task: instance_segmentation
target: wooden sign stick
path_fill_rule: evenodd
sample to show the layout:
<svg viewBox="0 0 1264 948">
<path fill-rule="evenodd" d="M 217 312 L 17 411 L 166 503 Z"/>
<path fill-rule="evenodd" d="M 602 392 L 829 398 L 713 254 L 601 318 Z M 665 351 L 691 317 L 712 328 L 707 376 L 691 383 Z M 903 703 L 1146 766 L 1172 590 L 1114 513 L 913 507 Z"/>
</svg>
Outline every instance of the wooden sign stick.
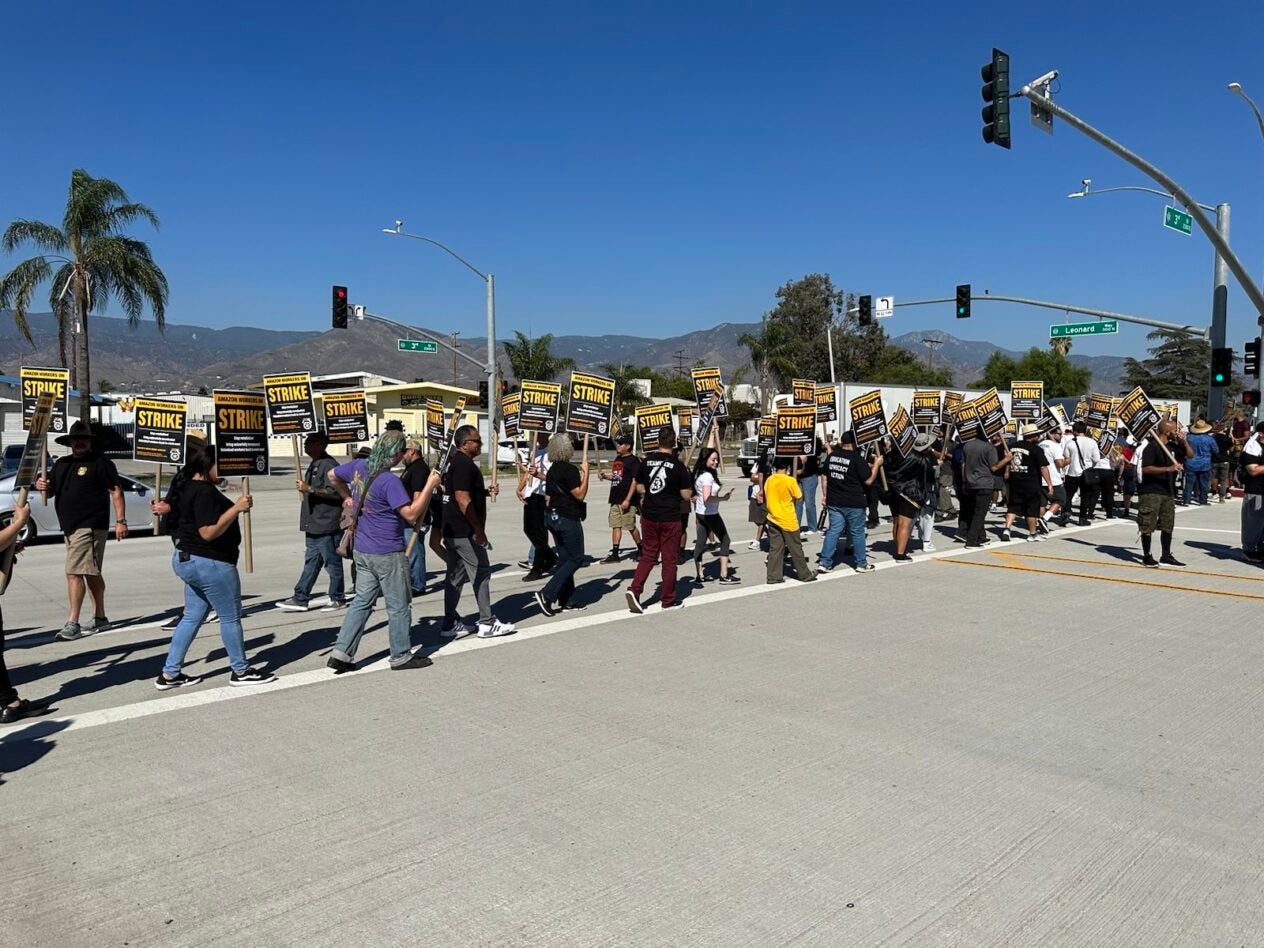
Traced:
<svg viewBox="0 0 1264 948">
<path fill-rule="evenodd" d="M 154 486 L 154 499 L 160 503 L 162 499 L 161 487 L 162 483 L 163 465 L 159 464 L 157 467 Z M 154 512 L 151 517 L 151 523 L 154 536 L 158 535 L 159 524 L 160 516 Z"/>
<path fill-rule="evenodd" d="M 253 553 L 251 521 L 250 511 L 246 510 L 241 515 L 242 523 L 241 528 L 244 551 L 244 569 L 247 574 L 253 573 Z M 249 477 L 242 477 L 241 490 L 243 496 L 250 497 Z"/>
<path fill-rule="evenodd" d="M 44 443 L 40 445 L 40 476 L 43 480 L 47 478 L 47 455 L 46 438 Z M 48 493 L 46 489 L 40 491 L 42 506 L 47 506 L 48 498 Z"/>
</svg>

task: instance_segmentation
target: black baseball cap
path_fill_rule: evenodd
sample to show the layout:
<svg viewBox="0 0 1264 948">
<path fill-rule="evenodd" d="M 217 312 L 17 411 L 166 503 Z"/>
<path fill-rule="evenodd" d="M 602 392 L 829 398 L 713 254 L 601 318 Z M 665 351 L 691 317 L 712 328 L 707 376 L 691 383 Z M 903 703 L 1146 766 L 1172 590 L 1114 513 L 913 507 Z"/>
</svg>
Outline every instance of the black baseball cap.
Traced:
<svg viewBox="0 0 1264 948">
<path fill-rule="evenodd" d="M 634 443 L 634 439 L 629 435 L 625 434 L 621 434 L 614 439 L 614 443 L 617 445 L 631 445 Z"/>
</svg>

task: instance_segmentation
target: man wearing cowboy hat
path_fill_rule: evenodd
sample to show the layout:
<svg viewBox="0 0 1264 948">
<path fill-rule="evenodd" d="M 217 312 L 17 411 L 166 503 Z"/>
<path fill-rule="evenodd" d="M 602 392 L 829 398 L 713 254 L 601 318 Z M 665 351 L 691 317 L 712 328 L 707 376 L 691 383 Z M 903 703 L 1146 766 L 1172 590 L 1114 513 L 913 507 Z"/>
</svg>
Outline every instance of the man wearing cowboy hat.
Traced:
<svg viewBox="0 0 1264 948">
<path fill-rule="evenodd" d="M 1010 530 L 1018 516 L 1025 517 L 1028 533 L 1027 542 L 1043 541 L 1046 537 L 1037 530 L 1041 509 L 1053 495 L 1053 484 L 1048 459 L 1040 444 L 1040 427 L 1034 424 L 1027 424 L 1020 429 L 1020 439 L 1010 448 L 1013 458 L 1008 469 L 1009 499 L 1001 540 L 1011 540 Z"/>
<path fill-rule="evenodd" d="M 114 463 L 100 452 L 99 437 L 81 420 L 75 422 L 67 434 L 56 439 L 56 443 L 71 447 L 71 453 L 58 459 L 48 477 L 37 478 L 36 488 L 53 496 L 60 526 L 65 538 L 69 616 L 56 638 L 67 641 L 81 638 L 87 633 L 80 625 L 80 613 L 86 591 L 91 592 L 95 609 L 93 624 L 88 631 L 99 632 L 108 626 L 104 602 L 105 585 L 101 570 L 106 543 L 112 501 L 116 523 L 115 534 L 120 542 L 128 533 L 123 495 Z"/>
<path fill-rule="evenodd" d="M 1191 453 L 1186 459 L 1184 464 L 1185 474 L 1183 490 L 1183 505 L 1189 505 L 1192 494 L 1195 502 L 1201 506 L 1209 503 L 1209 489 L 1213 459 L 1219 449 L 1211 433 L 1212 427 L 1202 418 L 1198 418 L 1190 428 L 1187 440 Z"/>
</svg>

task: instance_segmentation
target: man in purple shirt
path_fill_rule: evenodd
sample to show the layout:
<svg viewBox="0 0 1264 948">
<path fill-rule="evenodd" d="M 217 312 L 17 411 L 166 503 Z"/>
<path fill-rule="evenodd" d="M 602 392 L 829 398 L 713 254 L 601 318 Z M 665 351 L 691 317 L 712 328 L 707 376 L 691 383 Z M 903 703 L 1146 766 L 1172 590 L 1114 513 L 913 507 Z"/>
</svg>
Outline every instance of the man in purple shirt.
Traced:
<svg viewBox="0 0 1264 948">
<path fill-rule="evenodd" d="M 404 525 L 417 521 L 425 512 L 439 476 L 433 473 L 423 489 L 410 496 L 399 477 L 389 470 L 403 459 L 406 443 L 403 432 L 388 430 L 379 437 L 367 459 L 357 459 L 335 468 L 329 475 L 331 485 L 343 499 L 344 507 L 359 508 L 353 547 L 353 561 L 356 567 L 356 593 L 346 615 L 327 665 L 339 673 L 355 670 L 354 657 L 370 614 L 379 595 L 385 596 L 392 671 L 430 666 L 430 659 L 411 650 L 411 597 L 404 540 Z"/>
</svg>

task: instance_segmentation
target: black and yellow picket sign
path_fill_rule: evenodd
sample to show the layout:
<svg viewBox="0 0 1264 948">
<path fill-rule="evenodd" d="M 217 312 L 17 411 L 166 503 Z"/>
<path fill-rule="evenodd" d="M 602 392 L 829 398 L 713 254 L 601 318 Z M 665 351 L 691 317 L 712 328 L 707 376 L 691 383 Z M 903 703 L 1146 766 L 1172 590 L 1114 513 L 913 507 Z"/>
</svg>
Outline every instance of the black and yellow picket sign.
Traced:
<svg viewBox="0 0 1264 948">
<path fill-rule="evenodd" d="M 777 428 L 776 415 L 771 416 L 761 416 L 758 423 L 757 444 L 757 451 L 761 453 L 771 451 L 775 444 Z"/>
<path fill-rule="evenodd" d="M 1163 418 L 1161 412 L 1151 401 L 1139 385 L 1122 398 L 1118 410 L 1120 421 L 1137 442 L 1147 438 Z"/>
<path fill-rule="evenodd" d="M 322 396 L 325 430 L 329 443 L 334 444 L 359 442 L 368 440 L 369 436 L 366 395 L 363 390 L 329 393 Z"/>
<path fill-rule="evenodd" d="M 263 376 L 263 383 L 272 435 L 298 435 L 305 436 L 316 431 L 318 427 L 309 372 Z"/>
<path fill-rule="evenodd" d="M 944 393 L 944 411 L 947 420 L 956 423 L 956 416 L 957 410 L 965 401 L 963 393 L 948 391 Z"/>
<path fill-rule="evenodd" d="M 643 450 L 655 450 L 658 446 L 659 432 L 662 427 L 672 425 L 672 407 L 668 404 L 653 404 L 655 405 L 639 406 L 634 409 L 639 436 Z"/>
<path fill-rule="evenodd" d="M 58 435 L 68 431 L 69 401 L 69 370 L 64 368 L 47 368 L 23 366 L 19 370 L 21 393 L 23 428 L 29 429 L 39 396 L 46 393 L 54 395 L 49 417 L 48 431 Z"/>
<path fill-rule="evenodd" d="M 1065 409 L 1062 405 L 1056 404 L 1051 406 L 1047 406 L 1048 413 L 1056 420 L 1057 424 L 1064 428 L 1072 426 Z"/>
<path fill-rule="evenodd" d="M 565 430 L 575 434 L 608 437 L 610 433 L 615 383 L 614 379 L 572 371 L 568 392 L 568 400 L 565 421 Z"/>
<path fill-rule="evenodd" d="M 187 404 L 182 401 L 167 400 L 139 397 L 134 400 L 135 422 L 135 434 L 133 444 L 133 460 L 167 464 L 182 465 L 186 462 L 187 418 Z"/>
<path fill-rule="evenodd" d="M 445 425 L 445 407 L 442 401 L 437 399 L 427 398 L 425 402 L 425 432 L 429 448 L 437 451 L 443 440 Z"/>
<path fill-rule="evenodd" d="M 930 428 L 941 424 L 943 393 L 935 391 L 914 390 L 912 404 L 912 423 L 919 428 Z"/>
<path fill-rule="evenodd" d="M 682 447 L 690 447 L 693 443 L 695 417 L 697 416 L 697 409 L 679 406 L 676 410 L 677 426 L 677 442 Z"/>
<path fill-rule="evenodd" d="M 816 407 L 812 403 L 805 405 L 793 405 L 778 409 L 775 416 L 776 430 L 774 452 L 777 457 L 794 457 L 804 454 L 806 449 L 809 453 L 815 441 Z"/>
<path fill-rule="evenodd" d="M 979 430 L 979 412 L 976 400 L 967 401 L 963 400 L 956 405 L 952 412 L 952 416 L 961 438 L 965 440 L 976 437 Z"/>
<path fill-rule="evenodd" d="M 526 431 L 541 431 L 551 434 L 557 431 L 561 386 L 557 383 L 528 380 L 522 380 L 520 389 L 519 427 Z"/>
<path fill-rule="evenodd" d="M 705 409 L 709 404 L 713 394 L 717 388 L 722 386 L 721 370 L 717 367 L 701 367 L 690 370 L 695 392 L 695 400 L 700 410 Z M 727 399 L 722 394 L 713 413 L 713 417 L 728 417 Z"/>
<path fill-rule="evenodd" d="M 888 428 L 879 390 L 874 390 L 849 401 L 849 407 L 852 429 L 858 446 L 877 441 L 888 434 Z"/>
<path fill-rule="evenodd" d="M 913 446 L 917 433 L 910 417 L 904 406 L 898 405 L 889 422 L 889 435 L 900 456 L 904 458 L 911 457 Z"/>
<path fill-rule="evenodd" d="M 815 403 L 815 391 L 817 386 L 815 380 L 792 378 L 791 392 L 793 405 L 807 405 Z"/>
<path fill-rule="evenodd" d="M 1114 405 L 1112 396 L 1090 393 L 1088 397 L 1086 411 L 1083 419 L 1088 427 L 1100 430 L 1107 428 Z"/>
<path fill-rule="evenodd" d="M 816 411 L 817 423 L 837 422 L 838 418 L 837 397 L 837 388 L 831 384 L 826 386 L 817 386 L 814 390 L 813 395 Z"/>
<path fill-rule="evenodd" d="M 215 390 L 213 396 L 215 419 L 215 443 L 218 472 L 223 477 L 238 476 L 267 475 L 269 468 L 266 399 L 262 392 Z"/>
<path fill-rule="evenodd" d="M 1018 421 L 1038 421 L 1043 415 L 1043 397 L 1044 385 L 1043 381 L 1011 381 L 1011 405 L 1010 414 L 1012 418 Z"/>
<path fill-rule="evenodd" d="M 519 416 L 521 395 L 517 392 L 504 395 L 501 400 L 501 416 L 506 438 L 516 439 L 520 436 Z"/>
<path fill-rule="evenodd" d="M 1005 430 L 1008 420 L 1004 407 L 994 386 L 972 401 L 975 405 L 977 421 L 989 438 L 994 438 Z"/>
</svg>

